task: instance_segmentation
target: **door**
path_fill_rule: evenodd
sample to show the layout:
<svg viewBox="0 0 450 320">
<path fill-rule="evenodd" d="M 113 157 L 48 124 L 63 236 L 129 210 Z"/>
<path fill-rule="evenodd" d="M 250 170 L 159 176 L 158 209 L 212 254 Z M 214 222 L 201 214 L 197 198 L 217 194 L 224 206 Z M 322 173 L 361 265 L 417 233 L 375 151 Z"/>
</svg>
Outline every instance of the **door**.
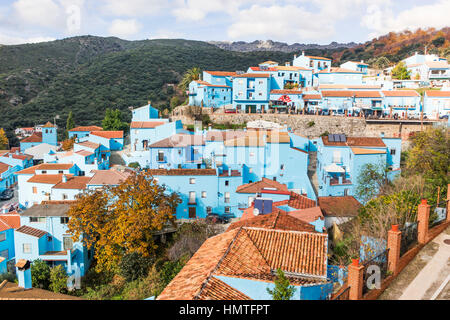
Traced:
<svg viewBox="0 0 450 320">
<path fill-rule="evenodd" d="M 189 207 L 189 218 L 192 219 L 196 218 L 196 207 Z"/>
</svg>

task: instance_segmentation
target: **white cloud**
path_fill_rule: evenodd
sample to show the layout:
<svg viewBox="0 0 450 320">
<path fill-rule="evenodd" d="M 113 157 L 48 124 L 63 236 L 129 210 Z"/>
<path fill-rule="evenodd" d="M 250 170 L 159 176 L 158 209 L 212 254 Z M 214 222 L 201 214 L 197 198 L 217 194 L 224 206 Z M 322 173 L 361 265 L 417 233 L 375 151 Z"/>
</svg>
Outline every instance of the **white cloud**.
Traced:
<svg viewBox="0 0 450 320">
<path fill-rule="evenodd" d="M 393 11 L 391 6 L 384 6 L 384 7 L 376 5 L 369 6 L 366 13 L 361 20 L 361 24 L 374 32 L 370 34 L 370 37 L 378 36 L 393 31 L 402 31 L 406 29 L 413 30 L 420 28 L 434 27 L 439 29 L 444 27 L 449 26 L 450 0 L 440 0 L 432 4 L 414 6 L 404 10 L 396 14 Z"/>
<path fill-rule="evenodd" d="M 263 7 L 259 5 L 254 5 L 249 8 L 240 11 L 234 22 L 228 29 L 228 36 L 232 39 L 241 39 L 247 37 L 253 37 L 261 39 L 270 39 L 283 40 L 292 42 L 301 39 L 321 39 L 329 37 L 334 33 L 334 29 L 328 18 L 319 12 L 313 13 L 308 11 L 304 8 L 293 5 L 280 6 L 276 5 L 268 7 Z"/>
<path fill-rule="evenodd" d="M 103 14 L 119 16 L 134 17 L 138 16 L 151 15 L 155 15 L 159 13 L 163 9 L 168 7 L 169 3 L 165 0 L 101 0 L 103 4 L 101 5 L 100 9 Z"/>
<path fill-rule="evenodd" d="M 157 29 L 156 33 L 151 35 L 149 39 L 179 39 L 184 37 L 184 33 L 168 30 L 160 30 L 162 29 L 158 30 Z"/>
<path fill-rule="evenodd" d="M 51 0 L 18 0 L 12 4 L 16 15 L 19 20 L 27 24 L 44 27 L 52 27 L 61 26 L 63 22 L 62 9 L 55 1 Z"/>
<path fill-rule="evenodd" d="M 49 37 L 32 37 L 28 38 L 20 37 L 8 36 L 0 33 L 0 44 L 7 45 L 15 45 L 27 43 L 35 43 L 51 41 L 56 40 L 55 38 Z"/>
<path fill-rule="evenodd" d="M 121 37 L 125 38 L 133 35 L 139 32 L 141 28 L 141 25 L 134 19 L 117 19 L 113 20 L 109 28 L 109 33 L 114 36 Z"/>
</svg>

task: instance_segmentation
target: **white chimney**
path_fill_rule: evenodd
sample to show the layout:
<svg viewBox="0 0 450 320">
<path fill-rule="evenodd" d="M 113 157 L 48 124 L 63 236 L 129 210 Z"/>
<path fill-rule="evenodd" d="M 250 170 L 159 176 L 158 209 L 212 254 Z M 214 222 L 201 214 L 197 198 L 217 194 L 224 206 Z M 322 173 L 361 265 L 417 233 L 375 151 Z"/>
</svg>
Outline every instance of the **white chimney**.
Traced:
<svg viewBox="0 0 450 320">
<path fill-rule="evenodd" d="M 290 66 L 290 62 L 286 62 L 285 65 L 286 66 Z"/>
<path fill-rule="evenodd" d="M 67 182 L 67 177 L 64 173 L 62 177 L 62 182 L 65 183 Z"/>
<path fill-rule="evenodd" d="M 18 280 L 18 286 L 26 290 L 32 288 L 31 267 L 31 262 L 25 259 L 19 259 L 16 264 L 16 272 Z"/>
<path fill-rule="evenodd" d="M 295 55 L 294 53 L 294 59 L 298 58 L 297 57 L 296 53 Z"/>
<path fill-rule="evenodd" d="M 302 51 L 302 56 L 305 56 L 305 51 Z"/>
<path fill-rule="evenodd" d="M 364 63 L 364 60 L 361 60 L 361 63 Z"/>
</svg>

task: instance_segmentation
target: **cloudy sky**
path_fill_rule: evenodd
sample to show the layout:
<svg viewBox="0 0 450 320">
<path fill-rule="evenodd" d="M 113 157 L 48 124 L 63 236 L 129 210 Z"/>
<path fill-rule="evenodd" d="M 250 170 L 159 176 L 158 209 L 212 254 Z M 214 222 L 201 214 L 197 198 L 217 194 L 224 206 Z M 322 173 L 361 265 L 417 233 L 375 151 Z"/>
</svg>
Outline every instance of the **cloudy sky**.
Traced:
<svg viewBox="0 0 450 320">
<path fill-rule="evenodd" d="M 327 44 L 332 41 L 345 42 L 363 42 L 391 31 L 431 27 L 440 28 L 449 26 L 450 0 L 255 0 L 53 0 L 0 0 L 0 44 L 15 44 L 53 40 L 78 35 L 116 36 L 127 40 L 165 38 L 181 38 L 197 40 L 209 40 L 248 41 L 269 39 L 291 43 L 312 43 Z"/>
</svg>

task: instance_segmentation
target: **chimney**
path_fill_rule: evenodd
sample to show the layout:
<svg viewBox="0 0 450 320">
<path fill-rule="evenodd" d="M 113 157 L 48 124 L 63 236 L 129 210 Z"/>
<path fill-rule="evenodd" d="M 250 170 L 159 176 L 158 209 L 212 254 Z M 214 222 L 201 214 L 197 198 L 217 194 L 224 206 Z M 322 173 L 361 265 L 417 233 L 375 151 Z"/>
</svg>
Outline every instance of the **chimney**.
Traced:
<svg viewBox="0 0 450 320">
<path fill-rule="evenodd" d="M 380 138 L 384 138 L 385 135 L 384 132 L 381 132 L 380 136 L 382 137 Z"/>
<path fill-rule="evenodd" d="M 286 66 L 290 66 L 290 62 L 286 62 L 285 65 Z"/>
<path fill-rule="evenodd" d="M 23 259 L 19 259 L 15 266 L 16 266 L 16 270 L 18 281 L 18 286 L 21 287 L 26 290 L 32 288 L 31 268 L 31 264 L 29 260 Z"/>
<path fill-rule="evenodd" d="M 2 207 L 1 212 L 2 214 L 6 214 L 10 211 L 9 210 L 5 205 L 4 207 Z"/>
<path fill-rule="evenodd" d="M 295 55 L 294 53 L 294 59 L 298 58 L 297 57 L 296 53 Z"/>
<path fill-rule="evenodd" d="M 67 177 L 64 173 L 62 177 L 62 182 L 65 183 L 67 182 Z"/>
<path fill-rule="evenodd" d="M 305 56 L 305 51 L 302 51 L 302 56 Z"/>
<path fill-rule="evenodd" d="M 361 60 L 361 63 L 364 63 L 364 60 Z"/>
<path fill-rule="evenodd" d="M 148 105 L 151 105 L 151 101 L 149 99 L 148 101 Z"/>
<path fill-rule="evenodd" d="M 231 168 L 228 168 L 228 176 L 231 177 L 231 170 L 232 172 Z"/>
</svg>

